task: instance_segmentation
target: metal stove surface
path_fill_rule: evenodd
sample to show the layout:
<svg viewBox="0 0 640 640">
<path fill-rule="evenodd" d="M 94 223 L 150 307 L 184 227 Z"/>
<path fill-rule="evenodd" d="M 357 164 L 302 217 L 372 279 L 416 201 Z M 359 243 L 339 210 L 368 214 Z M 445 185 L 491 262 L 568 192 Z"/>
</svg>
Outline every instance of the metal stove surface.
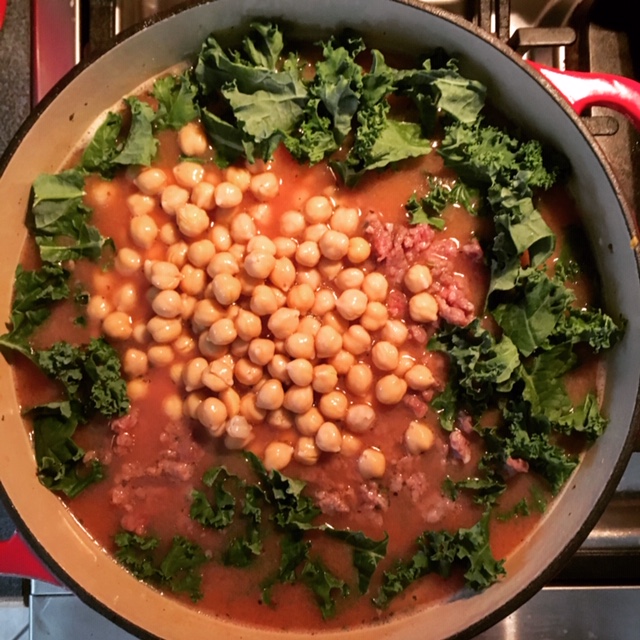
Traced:
<svg viewBox="0 0 640 640">
<path fill-rule="evenodd" d="M 490 629 L 478 636 L 479 640 L 636 640 L 640 637 L 640 453 L 635 453 L 612 501 L 603 516 L 568 566 L 552 582 L 518 610 Z M 564 27 L 571 25 L 575 17 L 599 4 L 601 17 L 619 12 L 618 24 L 594 22 L 578 32 L 578 42 L 559 47 L 535 47 L 524 54 L 537 60 L 558 66 L 634 75 L 632 56 L 624 22 L 630 4 L 621 0 L 514 0 L 503 2 L 496 0 L 438 0 L 430 2 L 469 17 L 469 10 L 478 12 L 482 24 L 507 39 L 518 29 L 541 26 Z M 68 590 L 31 580 L 28 602 L 29 611 L 28 630 L 10 636 L 0 608 L 0 640 L 61 640 L 73 637 L 101 640 L 129 640 L 134 637 L 94 611 Z M 65 65 L 72 66 L 91 45 L 87 40 L 88 31 L 99 37 L 105 26 L 104 20 L 93 19 L 93 25 L 81 28 L 79 18 L 81 5 L 89 3 L 79 0 L 32 0 L 32 25 L 43 30 L 34 32 L 34 44 L 41 42 L 40 52 L 33 55 L 41 63 L 32 77 L 32 102 L 37 102 L 60 74 L 47 68 L 46 61 L 53 58 L 46 50 L 53 40 L 42 35 L 52 29 L 46 21 L 54 15 L 57 34 L 75 32 L 78 39 L 62 48 L 57 44 L 55 60 L 65 55 Z M 609 158 L 620 158 L 615 169 L 627 198 L 640 210 L 640 138 L 623 117 L 604 109 L 593 109 L 590 125 L 602 134 L 598 139 Z M 99 0 L 95 5 L 117 10 L 107 28 L 119 30 L 177 4 L 181 0 Z M 497 11 L 510 4 L 510 26 L 504 34 L 504 11 Z"/>
</svg>

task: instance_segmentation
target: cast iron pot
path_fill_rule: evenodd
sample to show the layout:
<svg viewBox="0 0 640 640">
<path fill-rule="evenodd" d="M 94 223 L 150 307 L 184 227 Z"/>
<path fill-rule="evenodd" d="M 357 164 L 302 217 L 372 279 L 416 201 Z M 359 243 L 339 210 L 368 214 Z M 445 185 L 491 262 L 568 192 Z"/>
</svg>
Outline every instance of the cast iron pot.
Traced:
<svg viewBox="0 0 640 640">
<path fill-rule="evenodd" d="M 55 173 L 99 116 L 150 78 L 190 59 L 210 31 L 241 32 L 253 17 L 284 19 L 315 40 L 347 26 L 359 29 L 373 46 L 419 52 L 439 45 L 460 59 L 462 71 L 487 83 L 492 101 L 530 133 L 552 144 L 569 158 L 573 171 L 571 187 L 581 209 L 603 284 L 607 312 L 629 319 L 624 341 L 607 356 L 608 377 L 603 409 L 610 419 L 608 430 L 589 451 L 532 536 L 506 561 L 507 577 L 484 592 L 468 599 L 457 599 L 389 621 L 381 626 L 326 634 L 357 640 L 380 638 L 469 638 L 499 620 L 535 593 L 574 552 L 596 522 L 628 462 L 639 419 L 640 343 L 640 282 L 634 220 L 620 196 L 619 189 L 596 143 L 561 94 L 538 72 L 500 43 L 461 19 L 410 0 L 217 0 L 193 6 L 148 23 L 119 41 L 105 54 L 75 69 L 55 88 L 21 129 L 2 161 L 0 187 L 3 220 L 0 236 L 0 319 L 8 321 L 13 277 L 26 233 L 24 221 L 32 181 L 42 172 Z M 22 534 L 61 581 L 91 605 L 133 633 L 145 637 L 197 640 L 201 638 L 280 639 L 283 633 L 252 629 L 211 617 L 163 595 L 133 578 L 87 535 L 57 497 L 38 483 L 30 438 L 22 423 L 8 364 L 0 358 L 0 436 L 0 479 L 5 501 Z M 575 83 L 564 92 L 580 106 L 581 90 Z M 630 82 L 626 99 L 631 106 L 639 103 L 636 87 Z"/>
</svg>

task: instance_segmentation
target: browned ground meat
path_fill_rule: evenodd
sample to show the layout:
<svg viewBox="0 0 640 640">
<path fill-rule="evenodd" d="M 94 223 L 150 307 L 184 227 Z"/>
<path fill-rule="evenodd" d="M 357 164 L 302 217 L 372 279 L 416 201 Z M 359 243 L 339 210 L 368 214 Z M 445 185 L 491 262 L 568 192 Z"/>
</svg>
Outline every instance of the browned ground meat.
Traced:
<svg viewBox="0 0 640 640">
<path fill-rule="evenodd" d="M 471 458 L 471 449 L 469 441 L 463 433 L 458 429 L 454 429 L 449 436 L 449 443 L 454 456 L 461 460 L 465 464 L 469 462 Z"/>
<path fill-rule="evenodd" d="M 483 260 L 483 253 L 479 243 L 475 240 L 462 245 L 453 238 L 438 238 L 434 229 L 425 223 L 409 227 L 389 223 L 383 224 L 377 216 L 373 214 L 367 218 L 365 233 L 371 242 L 374 256 L 392 289 L 387 301 L 390 317 L 398 319 L 406 317 L 408 302 L 407 297 L 400 291 L 405 273 L 413 264 L 420 263 L 430 267 L 434 279 L 429 291 L 437 301 L 440 317 L 453 325 L 466 326 L 475 316 L 475 310 L 467 289 L 468 285 L 463 276 L 455 271 L 455 260 L 460 254 L 479 262 Z M 426 333 L 418 333 L 410 326 L 412 338 L 421 343 L 426 343 Z"/>
</svg>

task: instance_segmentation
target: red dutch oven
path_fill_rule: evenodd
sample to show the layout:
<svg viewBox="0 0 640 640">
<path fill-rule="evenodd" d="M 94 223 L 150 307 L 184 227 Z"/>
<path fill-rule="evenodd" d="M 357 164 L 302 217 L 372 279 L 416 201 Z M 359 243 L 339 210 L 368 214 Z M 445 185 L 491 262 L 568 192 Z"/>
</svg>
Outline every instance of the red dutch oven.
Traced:
<svg viewBox="0 0 640 640">
<path fill-rule="evenodd" d="M 101 115 L 150 78 L 191 60 L 208 33 L 242 31 L 255 16 L 285 20 L 313 41 L 345 27 L 356 28 L 373 46 L 410 52 L 442 47 L 460 60 L 462 72 L 486 83 L 492 102 L 530 133 L 565 153 L 572 166 L 571 190 L 578 203 L 604 286 L 605 306 L 610 314 L 628 319 L 625 339 L 607 357 L 607 380 L 603 410 L 611 421 L 606 432 L 585 455 L 579 467 L 530 538 L 507 559 L 507 578 L 472 598 L 452 600 L 393 619 L 383 625 L 325 634 L 356 640 L 469 638 L 498 621 L 538 591 L 577 549 L 599 517 L 626 467 L 640 423 L 640 278 L 636 223 L 598 146 L 578 116 L 587 106 L 602 105 L 621 110 L 640 126 L 640 84 L 614 76 L 559 72 L 527 63 L 499 41 L 456 16 L 412 0 L 219 0 L 198 3 L 148 22 L 117 40 L 109 51 L 75 68 L 60 82 L 22 126 L 0 163 L 0 201 L 4 205 L 0 242 L 0 320 L 9 321 L 13 276 L 26 234 L 24 220 L 32 181 L 41 173 L 55 173 Z M 290 633 L 252 629 L 206 615 L 195 608 L 168 598 L 133 578 L 90 538 L 57 497 L 37 482 L 31 439 L 22 422 L 8 364 L 0 358 L 0 435 L 0 477 L 2 497 L 21 534 L 0 545 L 0 571 L 62 582 L 93 607 L 133 633 L 145 638 L 182 638 L 281 639 Z M 36 551 L 34 557 L 22 538 Z"/>
</svg>

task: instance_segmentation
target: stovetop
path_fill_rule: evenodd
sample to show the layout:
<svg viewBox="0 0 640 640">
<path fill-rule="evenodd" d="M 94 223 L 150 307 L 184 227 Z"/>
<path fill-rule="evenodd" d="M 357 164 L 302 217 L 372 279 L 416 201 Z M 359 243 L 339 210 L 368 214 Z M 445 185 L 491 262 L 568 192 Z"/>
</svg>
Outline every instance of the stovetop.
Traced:
<svg viewBox="0 0 640 640">
<path fill-rule="evenodd" d="M 635 452 L 616 492 L 600 521 L 570 562 L 548 586 L 499 624 L 477 637 L 481 640 L 638 640 L 640 634 L 640 455 Z M 87 51 L 100 46 L 109 31 L 122 29 L 181 1 L 172 0 L 31 0 L 31 13 L 26 0 L 9 0 L 5 25 L 0 34 L 0 155 L 28 113 L 30 106 L 43 96 L 59 73 L 60 65 L 70 67 Z M 431 2 L 468 17 L 476 16 L 476 21 L 513 45 L 527 57 L 559 67 L 613 73 L 640 79 L 640 25 L 634 18 L 633 3 L 622 0 L 437 0 Z M 129 640 L 133 637 L 86 606 L 66 588 L 53 587 L 43 582 L 0 577 L 0 640 L 59 640 L 74 637 L 102 640 Z M 623 116 L 603 108 L 593 108 L 586 122 L 610 160 L 626 198 L 640 212 L 640 136 Z M 55 69 L 30 75 L 30 61 L 56 61 Z M 12 531 L 11 523 L 0 504 L 0 538 L 6 538 Z M 75 32 L 79 40 L 61 46 L 58 39 Z M 95 9 L 89 24 L 79 17 L 91 5 Z M 31 38 L 42 45 L 38 54 L 31 55 Z M 550 39 L 562 46 L 540 46 Z M 37 26 L 45 28 L 39 36 L 31 32 Z M 538 26 L 554 28 L 553 32 L 536 30 Z M 107 17 L 104 8 L 117 10 Z"/>
</svg>

